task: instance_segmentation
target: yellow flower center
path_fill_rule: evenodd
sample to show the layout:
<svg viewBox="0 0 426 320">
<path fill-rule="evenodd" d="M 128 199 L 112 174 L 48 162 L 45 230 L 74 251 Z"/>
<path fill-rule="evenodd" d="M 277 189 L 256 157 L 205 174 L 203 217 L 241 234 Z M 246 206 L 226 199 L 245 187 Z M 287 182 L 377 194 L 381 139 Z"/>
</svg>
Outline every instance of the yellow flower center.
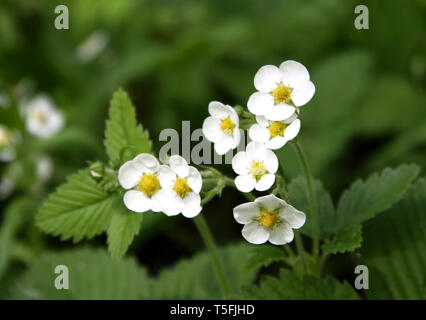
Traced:
<svg viewBox="0 0 426 320">
<path fill-rule="evenodd" d="M 173 188 L 176 193 L 182 198 L 184 198 L 191 190 L 191 189 L 188 184 L 186 178 L 177 178 Z"/>
<path fill-rule="evenodd" d="M 275 121 L 271 123 L 268 128 L 270 133 L 271 137 L 283 136 L 284 132 L 286 128 L 286 124 L 284 122 L 280 121 Z"/>
<path fill-rule="evenodd" d="M 156 175 L 148 173 L 147 173 L 142 176 L 138 185 L 139 190 L 145 194 L 149 197 L 153 196 L 160 188 L 160 184 L 159 180 Z"/>
<path fill-rule="evenodd" d="M 220 126 L 221 129 L 225 134 L 230 135 L 233 133 L 235 126 L 234 122 L 229 118 L 231 117 L 226 117 L 228 118 L 223 119 Z"/>
<path fill-rule="evenodd" d="M 274 99 L 274 104 L 285 103 L 289 102 L 291 98 L 291 94 L 293 90 L 292 88 L 285 86 L 282 82 L 277 85 L 277 87 L 272 91 L 272 95 Z"/>
<path fill-rule="evenodd" d="M 33 114 L 34 119 L 39 122 L 42 123 L 46 123 L 47 119 L 45 114 L 43 112 L 39 111 L 35 111 Z"/>
<path fill-rule="evenodd" d="M 257 180 L 261 179 L 267 172 L 265 164 L 264 165 L 263 161 L 255 161 L 257 162 L 253 162 L 250 169 L 250 174 Z"/>
<path fill-rule="evenodd" d="M 265 226 L 263 227 L 269 228 L 279 223 L 280 221 L 280 219 L 277 211 L 273 210 L 268 210 L 262 209 L 264 210 L 261 210 L 259 217 L 255 219 L 259 222 L 259 224 Z"/>
</svg>

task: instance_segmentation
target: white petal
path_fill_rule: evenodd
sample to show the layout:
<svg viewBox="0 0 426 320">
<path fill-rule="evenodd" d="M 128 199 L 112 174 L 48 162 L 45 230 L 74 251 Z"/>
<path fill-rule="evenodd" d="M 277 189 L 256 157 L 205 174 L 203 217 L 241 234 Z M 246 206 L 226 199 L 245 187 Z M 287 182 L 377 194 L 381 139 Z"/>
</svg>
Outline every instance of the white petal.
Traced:
<svg viewBox="0 0 426 320">
<path fill-rule="evenodd" d="M 294 120 L 289 126 L 286 127 L 284 134 L 284 138 L 288 141 L 294 139 L 300 131 L 301 123 L 299 119 Z"/>
<path fill-rule="evenodd" d="M 209 103 L 208 110 L 211 116 L 212 116 L 219 119 L 223 119 L 229 116 L 229 109 L 222 103 L 218 101 L 213 101 Z"/>
<path fill-rule="evenodd" d="M 270 125 L 270 121 L 266 119 L 267 118 L 263 115 L 257 115 L 256 118 L 257 123 L 263 126 L 264 127 L 268 127 Z"/>
<path fill-rule="evenodd" d="M 170 189 L 172 189 L 176 180 L 177 177 L 175 173 L 169 167 L 165 165 L 161 165 L 158 170 L 157 175 L 160 181 L 161 188 Z"/>
<path fill-rule="evenodd" d="M 193 192 L 197 193 L 197 194 L 201 191 L 202 185 L 202 178 L 200 173 L 195 167 L 191 166 L 189 166 L 189 174 L 187 178 L 188 185 L 189 185 Z"/>
<path fill-rule="evenodd" d="M 246 147 L 246 152 L 249 158 L 256 159 L 257 159 L 260 154 L 265 154 L 265 153 L 267 150 L 266 146 L 262 143 L 254 141 L 251 141 Z"/>
<path fill-rule="evenodd" d="M 292 106 L 284 103 L 280 103 L 280 104 L 275 105 L 269 112 L 265 113 L 265 117 L 269 120 L 276 121 L 281 121 L 286 119 L 292 116 L 294 113 L 296 109 Z"/>
<path fill-rule="evenodd" d="M 274 152 L 268 149 L 267 149 L 265 153 L 264 162 L 268 172 L 273 174 L 277 172 L 279 164 L 279 163 L 278 159 Z"/>
<path fill-rule="evenodd" d="M 250 162 L 251 160 L 248 156 L 246 152 L 242 151 L 240 151 L 233 157 L 232 162 L 232 167 L 235 173 L 236 173 L 240 175 L 244 175 L 249 173 Z"/>
<path fill-rule="evenodd" d="M 271 111 L 274 106 L 274 101 L 272 96 L 268 93 L 255 92 L 250 96 L 248 101 L 247 104 L 248 110 L 252 113 L 256 115 L 263 115 L 266 113 Z"/>
<path fill-rule="evenodd" d="M 259 124 L 254 124 L 250 127 L 249 132 L 249 136 L 251 140 L 263 143 L 266 143 L 270 138 L 270 134 L 269 130 L 265 127 Z"/>
<path fill-rule="evenodd" d="M 223 138 L 224 134 L 220 127 L 221 123 L 221 120 L 212 116 L 207 118 L 203 121 L 202 131 L 204 135 L 209 141 L 214 143 L 219 141 Z"/>
<path fill-rule="evenodd" d="M 234 149 L 236 147 L 234 139 L 235 138 L 231 135 L 224 135 L 223 139 L 218 142 L 217 141 L 214 145 L 214 148 L 216 152 L 218 155 L 222 155 L 226 153 L 230 150 Z"/>
<path fill-rule="evenodd" d="M 283 137 L 279 136 L 275 137 L 270 140 L 265 144 L 267 148 L 274 150 L 280 149 L 282 147 L 286 144 L 288 140 Z"/>
<path fill-rule="evenodd" d="M 161 195 L 159 191 L 158 191 L 151 197 L 152 205 L 151 211 L 156 212 L 160 212 L 162 211 L 162 207 L 161 202 L 163 201 L 163 197 Z"/>
<path fill-rule="evenodd" d="M 269 242 L 270 242 L 275 245 L 282 245 L 290 242 L 293 240 L 294 236 L 293 230 L 291 228 L 287 223 L 283 222 L 276 226 L 271 229 L 270 232 Z"/>
<path fill-rule="evenodd" d="M 255 189 L 258 191 L 265 191 L 267 190 L 274 184 L 275 180 L 275 175 L 273 174 L 265 174 L 263 177 L 258 180 L 255 186 Z"/>
<path fill-rule="evenodd" d="M 135 167 L 132 160 L 125 163 L 121 166 L 118 172 L 118 179 L 120 184 L 123 188 L 128 189 L 135 187 L 139 182 L 142 175 L 142 172 Z"/>
<path fill-rule="evenodd" d="M 260 244 L 264 243 L 268 240 L 269 236 L 269 232 L 262 226 L 257 222 L 252 222 L 248 224 L 247 224 L 243 227 L 242 234 L 245 239 L 249 242 L 253 244 Z"/>
<path fill-rule="evenodd" d="M 133 161 L 133 164 L 135 167 L 143 172 L 154 173 L 158 170 L 160 165 L 157 159 L 153 155 L 146 153 L 142 153 L 135 157 Z"/>
<path fill-rule="evenodd" d="M 286 221 L 292 228 L 297 229 L 298 229 L 303 226 L 306 220 L 306 215 L 302 212 L 287 204 L 288 205 L 286 205 L 280 209 L 279 214 L 280 218 Z"/>
<path fill-rule="evenodd" d="M 310 77 L 308 71 L 304 65 L 298 62 L 291 60 L 290 60 L 283 62 L 280 66 L 280 70 L 282 71 L 283 77 L 283 82 L 291 87 L 293 87 L 297 85 L 298 84 L 309 81 Z"/>
<path fill-rule="evenodd" d="M 268 93 L 272 91 L 276 88 L 277 84 L 281 82 L 283 74 L 281 70 L 277 67 L 273 65 L 265 65 L 260 68 L 256 74 L 254 78 L 254 85 L 258 91 Z"/>
<path fill-rule="evenodd" d="M 239 205 L 233 209 L 233 215 L 236 221 L 241 224 L 247 224 L 251 222 L 255 219 L 260 215 L 260 210 L 256 203 L 252 202 L 250 202 Z"/>
<path fill-rule="evenodd" d="M 235 148 L 239 145 L 241 137 L 241 133 L 239 128 L 237 126 L 234 130 L 233 136 L 233 140 L 234 144 L 233 143 L 233 148 Z"/>
<path fill-rule="evenodd" d="M 256 182 L 255 177 L 254 179 L 252 175 L 247 175 L 240 175 L 235 178 L 234 182 L 238 190 L 239 190 L 242 192 L 249 192 L 253 190 L 256 184 Z"/>
<path fill-rule="evenodd" d="M 291 94 L 291 99 L 296 106 L 301 106 L 309 102 L 313 96 L 315 92 L 315 88 L 314 84 L 310 81 L 308 81 L 304 83 L 293 88 L 293 90 Z"/>
<path fill-rule="evenodd" d="M 239 122 L 239 118 L 237 113 L 234 108 L 228 105 L 225 105 L 225 107 L 227 110 L 228 115 L 235 125 L 238 126 Z"/>
<path fill-rule="evenodd" d="M 182 178 L 186 178 L 188 176 L 189 172 L 189 167 L 187 161 L 182 157 L 178 155 L 172 155 L 170 158 L 169 166 L 178 176 Z"/>
<path fill-rule="evenodd" d="M 286 124 L 289 124 L 296 120 L 298 116 L 296 112 L 288 118 L 284 120 L 285 125 Z"/>
<path fill-rule="evenodd" d="M 182 204 L 182 200 L 171 191 L 166 189 L 162 189 L 158 191 L 158 198 L 160 201 L 161 211 L 163 212 L 168 216 L 173 216 L 178 214 L 181 212 Z"/>
<path fill-rule="evenodd" d="M 265 196 L 259 197 L 255 200 L 256 205 L 267 210 L 275 210 L 282 207 L 286 205 L 285 201 L 273 195 L 269 195 Z"/>
<path fill-rule="evenodd" d="M 202 208 L 200 204 L 201 200 L 200 195 L 193 192 L 191 192 L 183 198 L 184 204 L 184 205 L 182 209 L 182 215 L 183 215 L 187 218 L 192 218 L 199 214 L 201 212 Z"/>
<path fill-rule="evenodd" d="M 150 210 L 152 207 L 152 200 L 142 193 L 142 192 L 134 190 L 128 190 L 124 195 L 123 199 L 124 203 L 129 210 L 136 212 L 144 212 Z"/>
</svg>

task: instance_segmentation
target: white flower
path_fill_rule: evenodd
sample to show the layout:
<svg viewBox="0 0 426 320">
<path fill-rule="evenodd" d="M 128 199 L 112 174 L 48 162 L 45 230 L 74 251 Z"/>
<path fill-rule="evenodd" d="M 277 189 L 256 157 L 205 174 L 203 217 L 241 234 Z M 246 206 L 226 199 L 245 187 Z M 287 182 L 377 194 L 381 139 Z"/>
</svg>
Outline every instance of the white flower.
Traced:
<svg viewBox="0 0 426 320">
<path fill-rule="evenodd" d="M 233 213 L 235 220 L 239 223 L 244 225 L 242 232 L 243 237 L 249 242 L 255 244 L 262 244 L 269 240 L 272 244 L 281 245 L 291 242 L 294 237 L 293 229 L 298 229 L 304 225 L 306 218 L 305 214 L 288 204 L 283 200 L 273 195 L 269 195 L 257 198 L 254 202 L 244 203 L 234 208 Z"/>
<path fill-rule="evenodd" d="M 89 37 L 82 43 L 77 47 L 76 51 L 76 55 L 79 60 L 84 63 L 89 62 L 97 57 L 106 47 L 109 41 L 108 35 L 104 31 L 98 30 L 91 33 Z"/>
<path fill-rule="evenodd" d="M 164 178 L 161 184 L 162 188 L 161 192 L 163 195 L 162 211 L 167 215 L 172 216 L 181 213 L 188 218 L 194 217 L 200 213 L 201 209 L 201 199 L 199 194 L 202 186 L 202 180 L 201 175 L 197 169 L 192 166 L 189 166 L 186 160 L 180 156 L 174 155 L 170 157 L 169 167 L 166 167 Z"/>
<path fill-rule="evenodd" d="M 249 192 L 255 189 L 259 191 L 264 191 L 269 189 L 273 184 L 275 180 L 275 174 L 278 168 L 278 160 L 275 154 L 263 144 L 258 142 L 250 142 L 247 146 L 246 151 L 237 152 L 232 161 L 232 168 L 238 175 L 234 181 L 237 188 L 243 192 Z"/>
<path fill-rule="evenodd" d="M 290 118 L 280 121 L 274 121 L 268 120 L 263 116 L 256 116 L 257 123 L 252 125 L 249 130 L 249 136 L 251 140 L 259 142 L 264 143 L 267 148 L 275 150 L 280 148 L 286 144 L 289 141 L 296 137 L 300 129 L 301 123 L 296 114 L 293 114 Z"/>
<path fill-rule="evenodd" d="M 20 140 L 20 136 L 18 132 L 16 131 L 12 131 L 5 126 L 1 125 L 0 126 L 0 161 L 8 162 L 11 161 L 15 158 L 16 154 L 15 150 L 15 146 Z"/>
<path fill-rule="evenodd" d="M 209 103 L 208 109 L 211 116 L 205 119 L 203 126 L 203 134 L 209 141 L 214 143 L 214 148 L 217 154 L 222 155 L 232 149 L 236 148 L 240 142 L 239 119 L 235 110 L 231 106 L 215 101 Z"/>
<path fill-rule="evenodd" d="M 26 123 L 27 130 L 32 134 L 41 137 L 46 138 L 51 136 L 61 130 L 64 124 L 64 119 L 62 113 L 56 109 L 51 99 L 46 96 L 40 95 L 29 101 L 25 108 L 26 116 L 27 116 Z"/>
<path fill-rule="evenodd" d="M 53 162 L 51 158 L 45 155 L 42 155 L 37 158 L 36 167 L 36 177 L 42 181 L 46 181 L 50 179 L 53 173 L 54 167 L 54 166 Z"/>
<path fill-rule="evenodd" d="M 136 212 L 143 212 L 151 210 L 155 212 L 161 211 L 161 202 L 166 201 L 160 192 L 164 175 L 167 174 L 166 166 L 161 166 L 156 158 L 150 154 L 142 153 L 137 156 L 133 159 L 123 164 L 120 168 L 118 174 L 118 179 L 120 184 L 124 189 L 128 189 L 123 198 L 124 203 L 129 210 Z"/>
<path fill-rule="evenodd" d="M 294 106 L 298 107 L 307 103 L 313 97 L 315 90 L 315 86 L 310 80 L 309 72 L 303 65 L 295 61 L 289 60 L 282 63 L 279 68 L 272 65 L 266 65 L 260 68 L 256 74 L 254 80 L 255 87 L 258 91 L 252 94 L 248 101 L 248 107 L 249 111 L 256 115 L 264 115 L 267 119 L 280 121 L 289 118 L 296 110 Z"/>
</svg>

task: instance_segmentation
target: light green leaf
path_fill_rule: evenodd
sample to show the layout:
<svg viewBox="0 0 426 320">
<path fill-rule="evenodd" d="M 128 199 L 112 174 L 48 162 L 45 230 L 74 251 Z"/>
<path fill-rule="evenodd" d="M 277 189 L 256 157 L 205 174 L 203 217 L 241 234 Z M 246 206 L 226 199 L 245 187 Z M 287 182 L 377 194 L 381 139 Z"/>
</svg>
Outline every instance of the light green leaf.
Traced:
<svg viewBox="0 0 426 320">
<path fill-rule="evenodd" d="M 216 277 L 212 261 L 210 255 L 206 252 L 202 252 L 189 259 L 180 260 L 176 265 L 167 270 L 162 271 L 157 278 L 150 280 L 149 295 L 147 298 L 154 299 L 222 299 L 219 283 Z M 244 272 L 248 254 L 252 251 L 252 246 L 242 243 L 219 249 L 219 253 L 223 263 L 232 294 L 237 294 L 241 286 L 251 283 L 254 279 L 257 269 L 250 272 Z"/>
<path fill-rule="evenodd" d="M 328 192 L 319 180 L 314 180 L 313 184 L 315 192 L 316 198 L 318 219 L 320 224 L 320 238 L 325 238 L 332 233 L 335 220 L 335 209 L 331 198 Z M 307 191 L 306 182 L 304 177 L 298 177 L 293 179 L 288 186 L 288 191 L 290 203 L 299 210 L 303 211 L 307 216 L 306 223 L 301 229 L 302 233 L 311 237 L 313 233 L 312 225 L 312 221 Z"/>
<path fill-rule="evenodd" d="M 332 300 L 336 299 L 349 300 L 359 299 L 354 289 L 346 282 L 341 283 L 337 280 L 331 277 L 326 277 L 321 279 L 311 276 L 304 276 L 301 280 L 298 276 L 286 269 L 281 269 L 280 278 L 276 278 L 271 276 L 266 276 L 262 277 L 260 287 L 253 285 L 245 288 L 243 297 L 247 299 L 289 300 Z"/>
<path fill-rule="evenodd" d="M 365 224 L 363 233 L 364 243 L 360 252 L 363 259 L 363 263 L 369 267 L 370 288 L 367 292 L 368 297 L 374 299 L 384 299 L 388 298 L 399 299 L 426 299 L 426 182 L 425 178 L 420 178 L 408 191 L 406 197 L 388 211 Z"/>
<path fill-rule="evenodd" d="M 266 267 L 270 265 L 270 264 L 274 262 L 283 261 L 285 257 L 283 250 L 276 246 L 268 245 L 261 245 L 253 248 L 251 253 L 249 255 L 247 263 L 245 267 L 245 272 L 251 272 L 254 270 L 258 270 L 262 267 Z"/>
<path fill-rule="evenodd" d="M 126 258 L 120 261 L 113 261 L 106 251 L 98 249 L 74 249 L 70 251 L 45 254 L 39 261 L 32 265 L 28 271 L 21 277 L 12 289 L 10 298 L 15 299 L 103 299 L 139 299 L 146 294 L 147 275 L 144 269 L 138 267 L 134 259 Z M 69 273 L 69 290 L 57 290 L 54 285 L 55 279 L 60 274 L 55 274 L 55 268 L 59 265 L 64 265 L 68 267 Z"/>
<path fill-rule="evenodd" d="M 116 199 L 115 210 L 108 228 L 107 233 L 108 250 L 114 259 L 120 259 L 126 252 L 135 237 L 139 232 L 143 216 L 143 214 L 130 211 L 124 207 L 121 196 Z"/>
<path fill-rule="evenodd" d="M 114 198 L 105 192 L 92 178 L 87 170 L 81 170 L 76 174 L 72 175 L 68 178 L 68 182 L 58 187 L 57 191 L 50 195 L 40 209 L 36 216 L 36 224 L 42 231 L 56 236 L 60 235 L 62 240 L 66 240 L 72 238 L 74 242 L 78 242 L 84 238 L 89 239 L 101 233 L 106 230 L 110 222 L 113 211 L 113 206 Z"/>
<path fill-rule="evenodd" d="M 323 244 L 322 248 L 325 253 L 332 254 L 342 253 L 349 252 L 353 251 L 361 246 L 362 240 L 362 229 L 361 225 L 357 225 L 345 229 L 341 231 L 337 234 L 335 239 L 331 242 Z"/>
<path fill-rule="evenodd" d="M 117 160 L 126 161 L 131 159 L 141 153 L 151 153 L 151 143 L 148 132 L 143 130 L 142 125 L 137 125 L 135 109 L 127 94 L 122 90 L 120 89 L 113 95 L 109 112 L 109 119 L 106 123 L 105 140 L 105 144 L 108 155 L 111 160 Z"/>
<path fill-rule="evenodd" d="M 359 180 L 355 181 L 342 195 L 337 206 L 337 220 L 335 226 L 335 231 L 337 232 L 346 228 L 358 225 L 372 218 L 376 215 L 390 208 L 396 202 L 400 200 L 413 181 L 419 173 L 420 169 L 417 165 L 411 164 L 403 164 L 395 169 L 387 168 L 382 171 L 380 175 L 376 173 L 372 175 L 365 181 Z"/>
</svg>

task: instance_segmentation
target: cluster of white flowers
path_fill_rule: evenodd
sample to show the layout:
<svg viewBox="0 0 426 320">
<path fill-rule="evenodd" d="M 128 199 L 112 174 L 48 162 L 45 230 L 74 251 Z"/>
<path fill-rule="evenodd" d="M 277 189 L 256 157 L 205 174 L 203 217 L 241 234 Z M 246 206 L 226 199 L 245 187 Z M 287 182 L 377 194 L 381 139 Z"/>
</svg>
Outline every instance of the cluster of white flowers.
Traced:
<svg viewBox="0 0 426 320">
<path fill-rule="evenodd" d="M 173 216 L 180 213 L 187 218 L 192 218 L 199 214 L 201 210 L 201 202 L 200 193 L 202 185 L 202 180 L 201 175 L 195 167 L 189 166 L 186 160 L 180 156 L 176 155 L 171 156 L 168 165 L 160 164 L 156 157 L 150 154 L 143 153 L 137 156 L 133 159 L 123 164 L 120 168 L 118 174 L 118 179 L 121 186 L 127 190 L 123 198 L 125 206 L 130 210 L 136 212 L 145 212 L 150 210 L 154 212 L 162 212 L 169 216 Z"/>
<path fill-rule="evenodd" d="M 255 116 L 256 122 L 249 129 L 248 133 L 252 142 L 248 143 L 245 151 L 240 151 L 233 157 L 232 167 L 237 175 L 234 181 L 237 189 L 243 192 L 250 192 L 254 189 L 258 191 L 266 191 L 273 186 L 279 162 L 277 157 L 272 150 L 278 150 L 298 135 L 302 122 L 298 119 L 299 108 L 307 103 L 313 96 L 315 92 L 315 86 L 310 80 L 309 72 L 303 65 L 295 61 L 289 60 L 284 62 L 278 67 L 271 65 L 264 66 L 259 69 L 254 78 L 254 85 L 257 91 L 251 95 L 247 103 L 248 110 Z M 269 240 L 273 244 L 284 244 L 293 241 L 293 229 L 301 228 L 305 221 L 305 215 L 274 195 L 270 195 L 258 198 L 254 202 L 242 204 L 234 209 L 234 216 L 237 222 L 245 225 L 242 232 L 243 237 L 248 241 L 255 244 L 263 243 Z M 239 120 L 237 113 L 232 107 L 218 102 L 211 102 L 209 106 L 210 117 L 203 122 L 203 133 L 206 138 L 213 143 L 216 153 L 221 155 L 237 147 L 240 141 Z"/>
</svg>

